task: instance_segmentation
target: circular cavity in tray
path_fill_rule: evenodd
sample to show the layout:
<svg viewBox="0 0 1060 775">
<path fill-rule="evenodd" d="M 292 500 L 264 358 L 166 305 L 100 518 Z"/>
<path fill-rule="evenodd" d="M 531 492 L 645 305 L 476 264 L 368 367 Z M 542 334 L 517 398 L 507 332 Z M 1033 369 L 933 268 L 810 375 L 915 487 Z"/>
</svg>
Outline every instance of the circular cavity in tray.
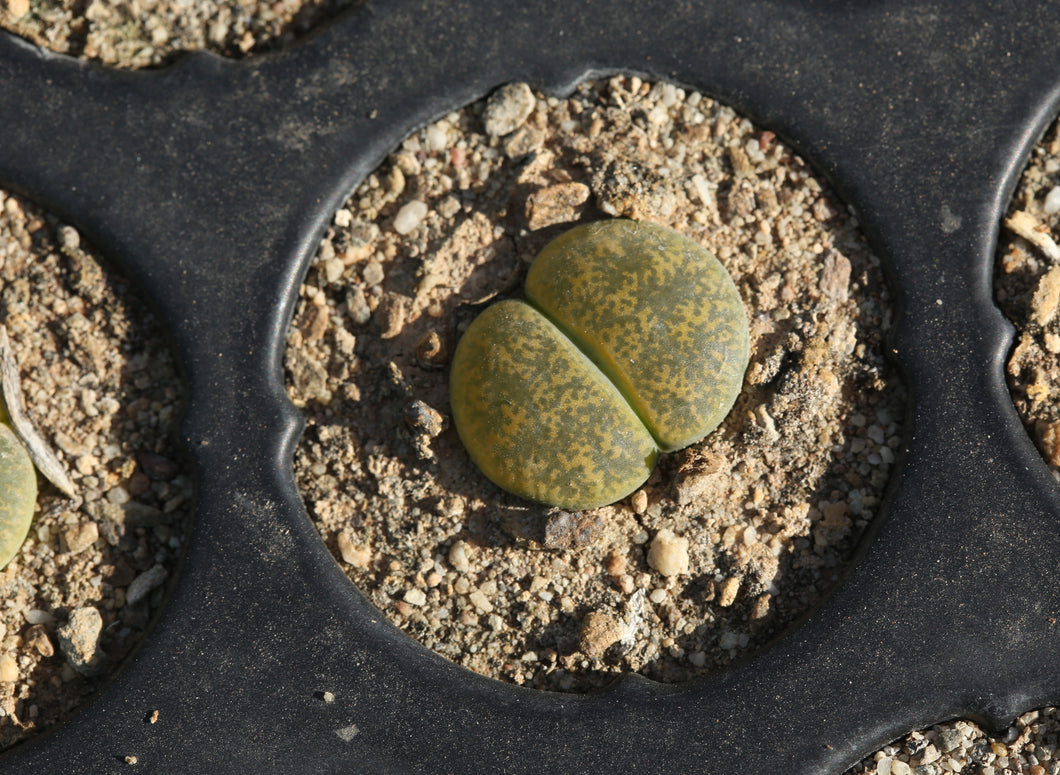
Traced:
<svg viewBox="0 0 1060 775">
<path fill-rule="evenodd" d="M 0 682 L 0 749 L 54 726 L 89 698 L 118 668 L 161 609 L 189 531 L 192 506 L 191 484 L 179 460 L 172 434 L 183 394 L 158 322 L 135 296 L 133 289 L 97 256 L 76 230 L 18 196 L 0 190 L 0 322 L 7 330 L 21 377 L 22 401 L 37 430 L 69 471 L 77 496 L 69 499 L 42 478 L 31 532 L 12 562 L 0 572 L 0 657 L 14 673 Z"/>
<path fill-rule="evenodd" d="M 630 671 L 671 683 L 704 675 L 773 640 L 833 588 L 879 504 L 899 445 L 904 391 L 882 350 L 893 317 L 881 271 L 847 211 L 781 140 L 710 99 L 667 83 L 620 76 L 582 84 L 567 97 L 534 96 L 528 86 L 496 92 L 494 115 L 507 94 L 521 95 L 523 120 L 492 135 L 483 127 L 483 100 L 414 132 L 353 194 L 334 217 L 300 294 L 286 357 L 289 393 L 309 421 L 295 458 L 296 477 L 315 525 L 346 572 L 388 618 L 413 637 L 459 664 L 512 683 L 553 690 L 586 690 Z M 718 255 L 736 281 L 750 317 L 752 357 L 742 395 L 723 426 L 701 443 L 667 457 L 639 493 L 615 505 L 573 514 L 535 506 L 501 492 L 474 469 L 449 422 L 448 357 L 470 319 L 492 301 L 521 296 L 526 269 L 544 244 L 577 221 L 612 216 L 649 220 L 679 229 Z M 667 529 L 685 541 L 686 571 L 668 577 L 648 563 L 649 548 Z"/>
</svg>

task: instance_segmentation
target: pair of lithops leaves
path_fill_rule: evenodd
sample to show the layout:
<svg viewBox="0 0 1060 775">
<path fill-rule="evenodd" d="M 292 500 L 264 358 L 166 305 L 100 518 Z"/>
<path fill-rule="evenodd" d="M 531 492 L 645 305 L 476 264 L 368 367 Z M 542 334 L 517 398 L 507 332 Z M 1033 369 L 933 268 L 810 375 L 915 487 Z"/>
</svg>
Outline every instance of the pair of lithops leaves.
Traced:
<svg viewBox="0 0 1060 775">
<path fill-rule="evenodd" d="M 18 371 L 5 328 L 0 324 L 0 569 L 4 568 L 17 553 L 26 537 L 32 520 L 37 494 L 37 469 L 67 496 L 76 497 L 74 486 L 65 471 L 22 410 Z"/>
<path fill-rule="evenodd" d="M 472 322 L 458 344 L 452 364 L 450 394 L 454 425 L 473 462 L 497 485 L 524 498 L 571 510 L 600 507 L 624 498 L 648 480 L 660 453 L 679 449 L 702 439 L 722 422 L 739 394 L 749 355 L 748 320 L 736 286 L 722 265 L 699 244 L 669 228 L 626 220 L 611 220 L 575 227 L 545 246 L 528 271 L 525 300 L 505 300 L 489 307 Z"/>
</svg>

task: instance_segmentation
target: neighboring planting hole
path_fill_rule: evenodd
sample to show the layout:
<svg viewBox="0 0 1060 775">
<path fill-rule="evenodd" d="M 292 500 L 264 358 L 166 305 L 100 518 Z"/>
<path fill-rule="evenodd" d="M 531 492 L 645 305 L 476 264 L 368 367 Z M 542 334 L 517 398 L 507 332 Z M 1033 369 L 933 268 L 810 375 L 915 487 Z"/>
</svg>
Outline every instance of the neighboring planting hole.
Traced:
<svg viewBox="0 0 1060 775">
<path fill-rule="evenodd" d="M 105 682 L 140 638 L 159 608 L 187 534 L 191 510 L 191 483 L 178 462 L 172 431 L 181 399 L 180 382 L 158 324 L 122 279 L 106 269 L 74 230 L 18 197 L 0 191 L 0 322 L 8 331 L 20 375 L 22 398 L 34 425 L 68 471 L 81 501 L 68 498 L 38 476 L 40 490 L 28 536 L 0 578 L 0 749 L 59 723 Z"/>
<path fill-rule="evenodd" d="M 1060 316 L 1057 312 L 1060 301 L 1060 250 L 1054 240 L 1060 236 L 1060 137 L 1055 124 L 1034 150 L 1006 215 L 997 252 L 997 267 L 995 275 L 995 293 L 998 304 L 1017 329 L 1017 342 L 1007 364 L 1006 375 L 1013 401 L 1025 426 L 1055 477 L 1060 481 Z"/>
<path fill-rule="evenodd" d="M 345 9 L 357 5 L 357 0 L 263 0 L 244 2 L 237 0 L 208 0 L 182 1 L 148 0 L 141 4 L 87 0 L 3 0 L 0 4 L 0 27 L 51 51 L 122 68 L 142 68 L 165 64 L 182 52 L 205 50 L 224 56 L 239 58 L 247 55 L 281 48 Z"/>
</svg>

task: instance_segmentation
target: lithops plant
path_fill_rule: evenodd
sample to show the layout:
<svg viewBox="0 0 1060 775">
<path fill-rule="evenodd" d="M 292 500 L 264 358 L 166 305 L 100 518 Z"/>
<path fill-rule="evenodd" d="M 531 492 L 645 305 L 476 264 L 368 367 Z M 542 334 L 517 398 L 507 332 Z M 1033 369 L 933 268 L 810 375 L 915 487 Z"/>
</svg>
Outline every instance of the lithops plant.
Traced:
<svg viewBox="0 0 1060 775">
<path fill-rule="evenodd" d="M 27 534 L 32 520 L 37 493 L 36 473 L 28 453 L 8 424 L 0 421 L 0 569 L 4 568 L 19 550 Z"/>
<path fill-rule="evenodd" d="M 699 244 L 669 228 L 626 220 L 611 220 L 575 227 L 548 244 L 533 262 L 526 281 L 526 300 L 505 300 L 486 309 L 466 330 L 454 354 L 449 387 L 454 424 L 473 462 L 499 487 L 528 499 L 572 510 L 606 505 L 627 496 L 648 478 L 660 453 L 680 449 L 703 438 L 723 422 L 739 392 L 750 354 L 747 317 L 736 287 L 723 266 Z"/>
<path fill-rule="evenodd" d="M 17 553 L 28 532 L 32 520 L 37 494 L 36 470 L 38 470 L 61 491 L 72 498 L 76 498 L 76 491 L 65 470 L 22 409 L 19 376 L 5 327 L 0 324 L 0 569 L 4 568 Z"/>
</svg>

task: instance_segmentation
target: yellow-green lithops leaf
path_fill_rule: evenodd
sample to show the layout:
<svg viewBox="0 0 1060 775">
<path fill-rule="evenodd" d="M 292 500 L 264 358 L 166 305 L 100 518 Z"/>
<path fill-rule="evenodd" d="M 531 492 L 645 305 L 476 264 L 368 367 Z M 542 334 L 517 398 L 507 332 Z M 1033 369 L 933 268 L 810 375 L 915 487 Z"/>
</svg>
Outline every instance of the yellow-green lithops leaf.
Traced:
<svg viewBox="0 0 1060 775">
<path fill-rule="evenodd" d="M 657 449 L 653 439 L 622 396 L 591 361 L 549 321 L 524 302 L 509 300 L 493 305 L 475 319 L 462 338 L 454 355 L 451 376 L 451 401 L 454 423 L 473 461 L 493 482 L 513 493 L 532 500 L 578 509 L 603 505 L 629 494 L 647 478 L 655 464 Z"/>
<path fill-rule="evenodd" d="M 18 551 L 25 538 L 31 524 L 37 491 L 36 473 L 28 454 L 10 427 L 0 422 L 0 569 L 6 566 Z"/>
<path fill-rule="evenodd" d="M 468 328 L 454 355 L 450 392 L 454 423 L 473 461 L 498 485 L 524 497 L 565 508 L 578 509 L 612 503 L 636 489 L 650 474 L 657 452 L 678 449 L 703 438 L 723 421 L 739 393 L 749 354 L 748 321 L 736 287 L 722 265 L 697 243 L 666 227 L 616 219 L 577 227 L 547 245 L 529 269 L 526 302 L 506 301 L 489 308 Z"/>
<path fill-rule="evenodd" d="M 527 299 L 554 321 L 595 360 L 641 416 L 663 451 L 680 449 L 704 437 L 725 419 L 739 392 L 750 353 L 746 313 L 734 283 L 722 265 L 696 242 L 670 229 L 653 224 L 616 220 L 593 223 L 572 229 L 548 244 L 534 261 L 526 281 Z"/>
</svg>

